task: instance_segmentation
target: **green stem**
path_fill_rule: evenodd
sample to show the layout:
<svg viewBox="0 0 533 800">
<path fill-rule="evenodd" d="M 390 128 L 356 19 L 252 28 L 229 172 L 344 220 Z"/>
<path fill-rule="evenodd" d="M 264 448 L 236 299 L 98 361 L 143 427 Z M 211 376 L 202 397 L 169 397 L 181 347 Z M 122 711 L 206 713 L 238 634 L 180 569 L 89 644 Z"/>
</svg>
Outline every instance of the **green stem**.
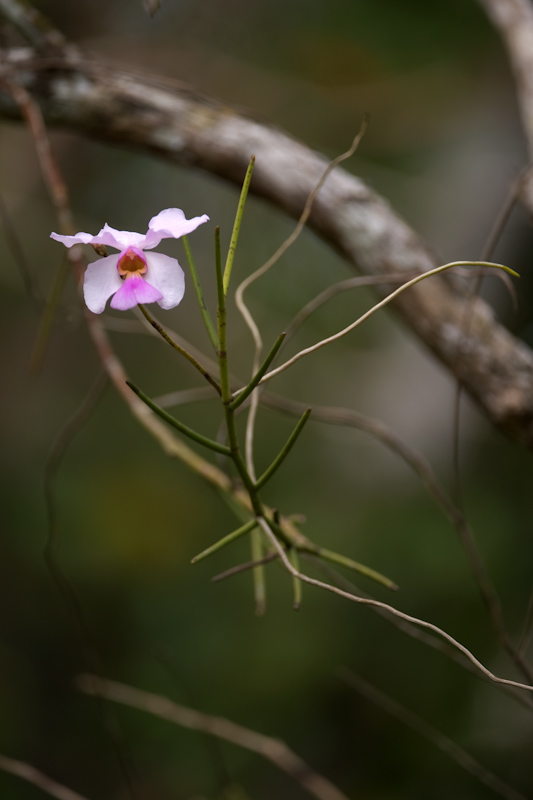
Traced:
<svg viewBox="0 0 533 800">
<path fill-rule="evenodd" d="M 241 225 L 245 203 L 250 183 L 255 162 L 255 157 L 252 154 L 244 180 L 238 205 L 227 257 L 223 278 L 224 295 L 226 295 L 228 290 L 233 263 Z"/>
<path fill-rule="evenodd" d="M 147 320 L 168 344 L 187 359 L 204 377 L 213 387 L 220 396 L 222 394 L 220 386 L 212 377 L 191 354 L 179 345 L 171 338 L 160 324 L 154 319 L 151 316 L 144 306 L 139 303 L 138 306 L 141 312 Z"/>
<path fill-rule="evenodd" d="M 261 379 L 268 369 L 282 344 L 286 334 L 282 333 L 278 338 L 261 366 L 248 385 L 234 398 L 230 404 L 230 408 L 234 410 L 243 403 L 259 383 Z"/>
<path fill-rule="evenodd" d="M 191 249 L 186 235 L 181 237 L 195 292 L 202 317 L 206 329 L 214 349 L 216 353 L 218 346 L 218 341 L 216 332 L 209 310 L 205 301 L 198 274 L 194 262 Z"/>
<path fill-rule="evenodd" d="M 125 381 L 132 390 L 149 408 L 162 419 L 183 434 L 200 444 L 214 451 L 228 456 L 232 456 L 230 448 L 206 437 L 190 428 L 177 420 L 163 409 L 158 406 L 146 395 L 130 381 Z"/>
<path fill-rule="evenodd" d="M 218 353 L 222 399 L 224 403 L 224 408 L 228 440 L 232 459 L 250 497 L 255 516 L 263 516 L 264 512 L 254 483 L 249 473 L 241 453 L 236 430 L 234 410 L 230 407 L 231 397 L 230 381 L 226 343 L 226 311 L 224 287 L 220 255 L 220 232 L 218 226 L 215 230 L 216 256 L 217 308 L 217 321 L 219 348 Z"/>
<path fill-rule="evenodd" d="M 228 363 L 226 344 L 226 315 L 225 296 L 223 286 L 223 278 L 220 251 L 220 229 L 217 225 L 215 229 L 215 258 L 216 274 L 217 296 L 217 311 L 218 353 L 220 375 L 221 391 L 223 402 L 227 405 L 231 399 L 230 381 Z"/>
<path fill-rule="evenodd" d="M 257 520 L 252 519 L 231 533 L 222 538 L 190 560 L 192 564 L 196 563 L 222 548 L 231 542 L 254 529 L 257 525 Z"/>
<path fill-rule="evenodd" d="M 281 465 L 294 445 L 309 417 L 311 413 L 311 409 L 307 409 L 302 416 L 279 454 L 269 467 L 260 477 L 255 483 L 256 490 L 260 488 L 268 481 Z"/>
</svg>

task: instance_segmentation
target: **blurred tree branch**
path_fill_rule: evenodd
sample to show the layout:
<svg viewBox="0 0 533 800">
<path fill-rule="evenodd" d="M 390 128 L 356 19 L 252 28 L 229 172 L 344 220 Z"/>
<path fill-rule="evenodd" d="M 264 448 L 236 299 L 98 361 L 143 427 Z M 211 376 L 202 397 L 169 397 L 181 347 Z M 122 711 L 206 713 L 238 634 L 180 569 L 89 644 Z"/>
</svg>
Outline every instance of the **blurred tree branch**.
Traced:
<svg viewBox="0 0 533 800">
<path fill-rule="evenodd" d="M 47 123 L 69 127 L 95 138 L 152 152 L 176 164 L 202 169 L 238 184 L 242 179 L 252 152 L 258 162 L 250 190 L 298 219 L 307 199 L 327 165 L 326 159 L 275 128 L 239 114 L 183 85 L 165 85 L 164 81 L 119 69 L 85 56 L 39 17 L 37 26 L 32 8 L 15 0 L 0 0 L 0 13 L 23 34 L 33 47 L 0 51 L 0 79 L 22 86 L 39 104 Z M 510 437 L 533 448 L 533 352 L 495 321 L 492 311 L 482 300 L 464 297 L 447 279 L 435 278 L 399 296 L 394 305 L 408 326 L 428 346 L 478 403 L 495 425 Z M 308 225 L 364 274 L 394 275 L 428 271 L 438 263 L 424 242 L 404 222 L 385 201 L 354 176 L 337 167 L 314 202 Z M 0 115 L 20 119 L 20 109 L 9 90 L 0 89 Z M 519 0 L 506 0 L 509 4 L 520 5 Z"/>
<path fill-rule="evenodd" d="M 191 730 L 200 731 L 260 755 L 289 775 L 318 800 L 348 800 L 347 796 L 327 779 L 313 770 L 281 740 L 272 738 L 248 729 L 222 717 L 212 716 L 196 710 L 176 704 L 166 697 L 143 691 L 119 682 L 101 678 L 95 675 L 86 674 L 78 676 L 76 682 L 79 689 L 87 695 L 98 697 L 135 708 Z"/>
</svg>

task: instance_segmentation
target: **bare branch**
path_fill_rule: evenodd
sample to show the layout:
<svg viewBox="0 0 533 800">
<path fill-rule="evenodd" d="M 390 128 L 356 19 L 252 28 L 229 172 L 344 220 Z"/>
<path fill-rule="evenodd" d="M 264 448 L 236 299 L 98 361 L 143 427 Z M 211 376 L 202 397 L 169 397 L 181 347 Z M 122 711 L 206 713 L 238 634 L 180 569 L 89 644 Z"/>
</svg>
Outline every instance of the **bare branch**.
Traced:
<svg viewBox="0 0 533 800">
<path fill-rule="evenodd" d="M 179 705 L 163 696 L 150 693 L 113 681 L 101 679 L 94 675 L 80 675 L 77 680 L 77 684 L 81 691 L 92 696 L 97 696 L 141 710 L 188 729 L 202 732 L 224 740 L 260 755 L 288 774 L 318 800 L 348 800 L 346 796 L 328 780 L 314 771 L 281 740 L 271 738 L 246 728 L 224 718 L 208 715 L 193 709 Z"/>
<path fill-rule="evenodd" d="M 25 88 L 38 101 L 47 122 L 70 127 L 95 138 L 152 152 L 172 162 L 204 170 L 239 184 L 253 151 L 257 162 L 250 191 L 267 199 L 295 218 L 300 218 L 307 198 L 327 167 L 327 160 L 277 129 L 244 116 L 183 86 L 168 88 L 162 80 L 141 77 L 66 50 L 46 58 L 30 48 L 0 52 L 0 76 Z M 452 372 L 490 418 L 507 435 L 533 448 L 533 352 L 495 321 L 492 312 L 479 298 L 471 305 L 471 331 L 465 343 L 462 333 L 465 300 L 446 279 L 437 279 L 396 298 L 394 306 L 407 324 Z M 438 264 L 429 249 L 385 201 L 354 176 L 339 168 L 333 171 L 312 207 L 308 225 L 366 275 L 427 272 Z M 0 114 L 17 118 L 21 112 L 9 93 L 0 93 Z M 0 0 L 0 13 L 6 14 L 6 4 L 17 0 Z"/>
</svg>

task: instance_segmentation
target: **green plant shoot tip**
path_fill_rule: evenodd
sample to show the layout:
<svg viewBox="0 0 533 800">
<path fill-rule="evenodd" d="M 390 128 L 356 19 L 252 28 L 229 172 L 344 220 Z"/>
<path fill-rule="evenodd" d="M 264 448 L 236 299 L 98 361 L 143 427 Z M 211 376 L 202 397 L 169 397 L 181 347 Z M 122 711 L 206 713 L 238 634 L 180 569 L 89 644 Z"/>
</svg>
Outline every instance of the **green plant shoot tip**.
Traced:
<svg viewBox="0 0 533 800">
<path fill-rule="evenodd" d="M 257 525 L 257 520 L 252 519 L 231 533 L 222 538 L 212 545 L 191 559 L 191 564 L 196 563 L 222 548 L 231 542 L 254 529 Z"/>
<path fill-rule="evenodd" d="M 255 163 L 255 156 L 252 154 L 244 180 L 238 205 L 224 271 L 223 278 L 223 283 L 224 295 L 226 295 L 228 290 L 231 274 L 237 244 L 246 200 Z"/>
<path fill-rule="evenodd" d="M 289 453 L 303 429 L 311 413 L 312 409 L 309 408 L 305 411 L 295 427 L 281 451 L 272 463 L 256 482 L 255 487 L 259 489 L 270 479 L 279 468 Z"/>
<path fill-rule="evenodd" d="M 511 268 L 505 265 L 494 262 L 484 261 L 456 261 L 443 266 L 442 269 L 451 268 L 458 266 L 478 266 L 490 268 L 500 269 L 515 277 L 520 278 L 520 274 Z"/>
</svg>

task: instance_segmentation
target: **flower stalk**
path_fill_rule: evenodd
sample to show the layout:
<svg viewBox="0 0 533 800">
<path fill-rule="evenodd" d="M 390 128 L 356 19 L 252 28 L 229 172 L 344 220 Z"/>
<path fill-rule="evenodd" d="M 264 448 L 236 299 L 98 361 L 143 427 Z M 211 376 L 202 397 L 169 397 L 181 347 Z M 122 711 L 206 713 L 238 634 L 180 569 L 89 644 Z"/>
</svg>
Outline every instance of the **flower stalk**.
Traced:
<svg viewBox="0 0 533 800">
<path fill-rule="evenodd" d="M 139 309 L 145 318 L 166 342 L 189 361 L 203 376 L 213 387 L 220 396 L 221 394 L 221 389 L 219 385 L 215 380 L 190 353 L 173 340 L 160 324 L 152 317 L 142 303 L 138 304 Z"/>
</svg>

